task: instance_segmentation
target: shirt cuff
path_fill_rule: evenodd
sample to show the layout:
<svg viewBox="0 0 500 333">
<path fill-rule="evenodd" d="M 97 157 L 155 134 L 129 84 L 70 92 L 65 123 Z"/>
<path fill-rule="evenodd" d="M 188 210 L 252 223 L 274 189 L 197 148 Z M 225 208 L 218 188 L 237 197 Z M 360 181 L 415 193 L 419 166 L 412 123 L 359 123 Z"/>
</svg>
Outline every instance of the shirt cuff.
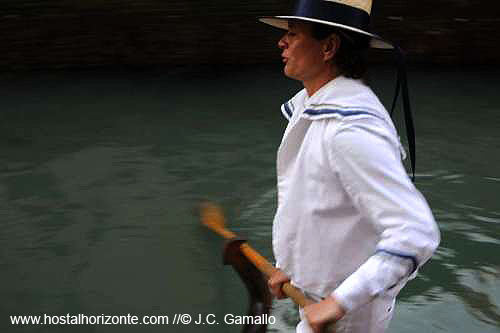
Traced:
<svg viewBox="0 0 500 333">
<path fill-rule="evenodd" d="M 352 311 L 367 303 L 379 295 L 389 292 L 395 297 L 399 291 L 405 284 L 412 269 L 413 264 L 411 260 L 395 256 L 385 253 L 377 253 L 371 257 L 343 282 L 340 285 L 331 295 L 339 302 L 346 312 Z"/>
</svg>

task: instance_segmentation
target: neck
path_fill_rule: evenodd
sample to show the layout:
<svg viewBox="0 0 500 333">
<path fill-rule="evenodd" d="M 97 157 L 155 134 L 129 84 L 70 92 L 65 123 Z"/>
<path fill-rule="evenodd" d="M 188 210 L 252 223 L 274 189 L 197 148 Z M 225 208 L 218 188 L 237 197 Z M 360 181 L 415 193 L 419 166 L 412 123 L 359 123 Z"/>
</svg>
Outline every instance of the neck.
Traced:
<svg viewBox="0 0 500 333">
<path fill-rule="evenodd" d="M 337 71 L 335 66 L 327 66 L 321 71 L 317 75 L 310 79 L 302 81 L 305 88 L 309 97 L 310 97 L 326 84 L 340 75 Z"/>
</svg>

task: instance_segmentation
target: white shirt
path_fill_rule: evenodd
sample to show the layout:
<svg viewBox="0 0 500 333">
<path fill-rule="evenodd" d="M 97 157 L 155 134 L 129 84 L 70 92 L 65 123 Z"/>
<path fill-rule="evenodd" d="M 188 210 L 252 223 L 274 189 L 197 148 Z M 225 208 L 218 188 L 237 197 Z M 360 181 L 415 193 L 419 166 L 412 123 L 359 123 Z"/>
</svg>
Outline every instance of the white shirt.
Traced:
<svg viewBox="0 0 500 333">
<path fill-rule="evenodd" d="M 418 267 L 429 259 L 439 243 L 439 231 L 426 201 L 410 180 L 402 163 L 404 152 L 393 124 L 385 109 L 371 89 L 359 81 L 340 76 L 328 83 L 310 97 L 302 90 L 282 106 L 282 112 L 289 121 L 278 151 L 277 165 L 278 206 L 273 225 L 273 248 L 278 267 L 291 277 L 292 283 L 317 300 L 332 293 L 348 312 L 383 294 L 394 298 L 409 278 L 414 277 Z"/>
</svg>

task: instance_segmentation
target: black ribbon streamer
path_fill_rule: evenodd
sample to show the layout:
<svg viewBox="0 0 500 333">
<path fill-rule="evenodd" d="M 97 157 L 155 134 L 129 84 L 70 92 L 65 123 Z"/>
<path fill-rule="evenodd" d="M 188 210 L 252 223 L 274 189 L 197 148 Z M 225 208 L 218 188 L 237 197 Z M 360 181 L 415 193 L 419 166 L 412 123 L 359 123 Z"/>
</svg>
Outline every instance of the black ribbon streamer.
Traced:
<svg viewBox="0 0 500 333">
<path fill-rule="evenodd" d="M 402 91 L 402 99 L 405 122 L 406 132 L 409 147 L 412 177 L 412 181 L 415 182 L 415 166 L 416 162 L 415 131 L 413 117 L 411 110 L 408 87 L 406 65 L 404 52 L 398 46 L 394 46 L 397 59 L 397 75 L 395 93 L 390 114 L 392 118 L 393 114 L 399 94 L 400 90 Z"/>
</svg>

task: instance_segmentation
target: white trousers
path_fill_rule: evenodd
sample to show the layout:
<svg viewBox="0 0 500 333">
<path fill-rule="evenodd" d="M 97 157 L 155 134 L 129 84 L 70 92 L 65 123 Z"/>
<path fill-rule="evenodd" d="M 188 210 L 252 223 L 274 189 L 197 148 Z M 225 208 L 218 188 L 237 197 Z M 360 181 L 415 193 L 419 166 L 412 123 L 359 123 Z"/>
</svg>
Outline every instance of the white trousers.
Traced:
<svg viewBox="0 0 500 333">
<path fill-rule="evenodd" d="M 370 302 L 355 310 L 348 313 L 325 333 L 383 333 L 386 331 L 394 312 L 395 299 L 378 297 Z M 301 322 L 300 321 L 296 328 L 296 333 L 311 333 L 313 332 L 309 325 L 305 319 L 302 309 L 299 309 Z"/>
</svg>

